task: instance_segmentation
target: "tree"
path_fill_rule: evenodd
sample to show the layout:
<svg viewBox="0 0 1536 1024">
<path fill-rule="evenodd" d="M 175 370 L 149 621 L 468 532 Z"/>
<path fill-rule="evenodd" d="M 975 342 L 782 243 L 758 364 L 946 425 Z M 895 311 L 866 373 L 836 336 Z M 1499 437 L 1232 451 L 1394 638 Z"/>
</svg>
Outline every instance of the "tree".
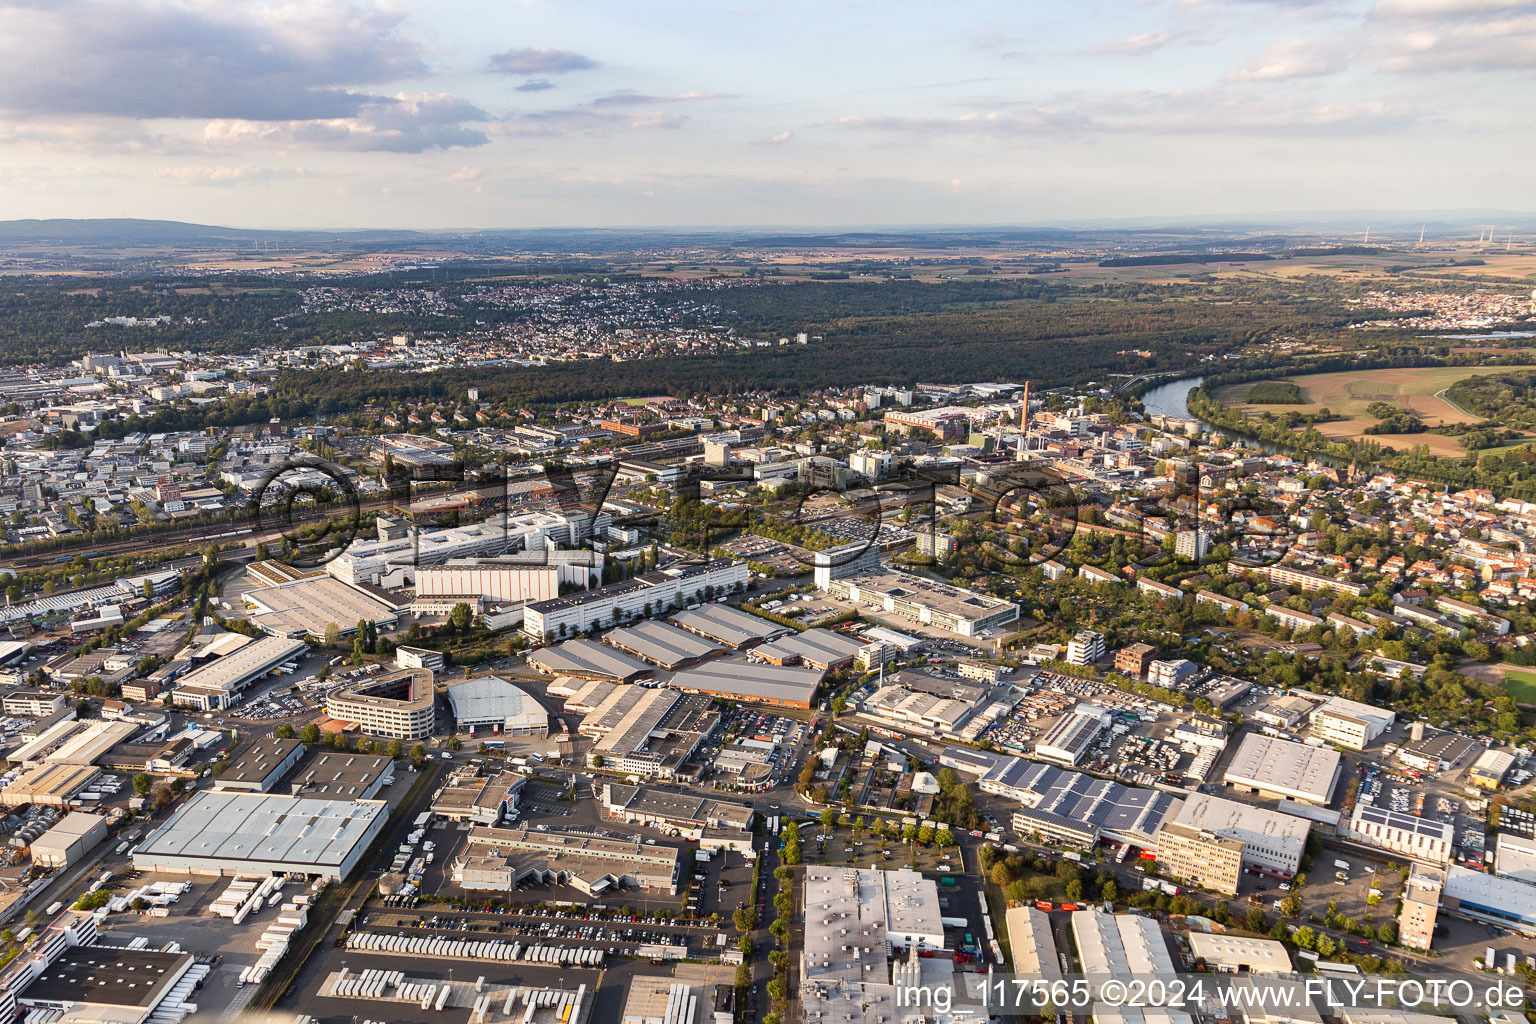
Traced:
<svg viewBox="0 0 1536 1024">
<path fill-rule="evenodd" d="M 135 793 L 139 796 L 147 796 L 153 788 L 154 782 L 152 776 L 145 772 L 140 772 L 133 777 L 132 784 Z"/>
<path fill-rule="evenodd" d="M 450 612 L 448 620 L 450 626 L 456 631 L 462 632 L 467 630 L 473 620 L 473 611 L 467 603 L 460 602 L 455 604 Z"/>
<path fill-rule="evenodd" d="M 143 582 L 142 589 L 143 597 L 147 600 L 152 600 L 154 596 L 154 587 L 153 583 L 149 578 L 145 578 Z"/>
<path fill-rule="evenodd" d="M 1077 878 L 1073 878 L 1066 883 L 1065 890 L 1065 894 L 1068 900 L 1076 902 L 1083 898 L 1083 885 L 1081 879 Z"/>
<path fill-rule="evenodd" d="M 947 826 L 939 826 L 934 833 L 934 842 L 941 847 L 947 847 L 955 844 L 955 839 L 952 830 Z"/>
<path fill-rule="evenodd" d="M 387 746 L 386 755 L 393 759 L 398 759 L 401 755 L 403 748 L 402 741 L 397 738 L 390 740 Z"/>
<path fill-rule="evenodd" d="M 738 930 L 744 933 L 752 931 L 756 926 L 756 914 L 753 908 L 746 906 L 741 906 L 734 911 L 732 920 Z"/>
<path fill-rule="evenodd" d="M 1118 887 L 1113 879 L 1108 879 L 1103 884 L 1101 888 L 1101 897 L 1105 902 L 1113 903 L 1118 899 Z"/>
<path fill-rule="evenodd" d="M 319 742 L 321 733 L 317 724 L 312 722 L 304 725 L 300 733 L 301 741 L 306 744 L 314 744 Z"/>
<path fill-rule="evenodd" d="M 459 737 L 455 735 L 448 740 L 446 746 L 452 751 L 456 751 L 460 750 L 462 746 L 462 742 Z"/>
<path fill-rule="evenodd" d="M 426 752 L 424 745 L 418 742 L 411 747 L 409 752 L 409 756 L 412 763 L 418 766 L 425 760 Z"/>
<path fill-rule="evenodd" d="M 837 813 L 832 807 L 825 807 L 820 814 L 820 819 L 823 826 L 827 828 L 833 827 L 837 820 Z"/>
<path fill-rule="evenodd" d="M 340 628 L 338 624 L 334 622 L 327 622 L 324 631 L 324 640 L 327 646 L 336 646 L 340 641 Z"/>
<path fill-rule="evenodd" d="M 295 735 L 295 730 L 291 724 L 284 723 L 278 726 L 274 733 L 275 737 L 281 739 L 292 739 Z"/>
</svg>

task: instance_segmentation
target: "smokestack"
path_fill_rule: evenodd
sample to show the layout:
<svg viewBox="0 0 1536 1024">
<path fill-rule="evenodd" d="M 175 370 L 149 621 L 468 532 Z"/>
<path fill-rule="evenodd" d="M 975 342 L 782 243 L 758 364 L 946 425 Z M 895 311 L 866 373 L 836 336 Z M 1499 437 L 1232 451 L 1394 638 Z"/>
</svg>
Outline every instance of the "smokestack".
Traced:
<svg viewBox="0 0 1536 1024">
<path fill-rule="evenodd" d="M 1021 432 L 1027 432 L 1029 409 L 1028 411 L 1030 388 L 1030 382 L 1026 381 L 1024 386 L 1023 397 L 1020 409 L 1020 426 Z"/>
</svg>

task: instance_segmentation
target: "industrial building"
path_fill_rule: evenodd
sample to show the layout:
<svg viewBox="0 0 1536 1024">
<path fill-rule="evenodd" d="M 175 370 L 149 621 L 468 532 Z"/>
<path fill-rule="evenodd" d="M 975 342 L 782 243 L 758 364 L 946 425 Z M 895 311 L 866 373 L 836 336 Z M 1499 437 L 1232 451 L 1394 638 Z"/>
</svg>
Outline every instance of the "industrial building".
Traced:
<svg viewBox="0 0 1536 1024">
<path fill-rule="evenodd" d="M 1536 935 L 1536 885 L 1475 870 L 1453 863 L 1444 868 L 1445 880 L 1441 898 L 1447 909 L 1462 916 L 1516 930 L 1525 935 Z"/>
<path fill-rule="evenodd" d="M 470 828 L 467 844 L 452 866 L 452 878 L 465 889 L 505 892 L 514 891 L 520 882 L 531 881 L 551 885 L 569 885 L 593 897 L 619 885 L 676 894 L 679 890 L 683 866 L 681 851 L 676 847 L 550 831 L 532 831 L 525 825 L 515 828 L 477 826 Z"/>
<path fill-rule="evenodd" d="M 29 803 L 45 806 L 61 807 L 73 800 L 80 792 L 88 787 L 102 772 L 92 765 L 56 764 L 44 764 L 31 769 L 0 791 L 0 804 L 7 806 L 18 806 Z"/>
<path fill-rule="evenodd" d="M 1048 983 L 1060 978 L 1062 973 L 1048 915 L 1034 906 L 1021 904 L 1008 907 L 1005 918 L 1014 974 L 1032 979 L 1039 978 Z"/>
<path fill-rule="evenodd" d="M 668 682 L 669 686 L 688 692 L 710 695 L 746 702 L 807 709 L 811 707 L 824 673 L 820 669 L 767 665 L 740 659 L 712 661 L 678 673 Z"/>
<path fill-rule="evenodd" d="M 443 565 L 418 567 L 415 571 L 415 592 L 418 597 L 435 597 L 474 596 L 509 602 L 538 602 L 559 598 L 562 584 L 585 588 L 600 580 L 601 567 L 561 562 L 546 564 L 522 564 L 494 559 L 459 560 L 454 559 Z"/>
<path fill-rule="evenodd" d="M 1133 788 L 1111 781 L 1016 757 L 992 755 L 996 758 L 976 782 L 980 790 L 1018 801 L 1024 806 L 1013 814 L 1012 826 L 1024 836 L 1035 834 L 1088 850 L 1102 838 L 1146 848 L 1154 847 L 1156 833 L 1179 806 L 1178 799 L 1164 792 Z M 950 759 L 950 752 L 960 748 L 946 748 L 940 760 Z"/>
<path fill-rule="evenodd" d="M 385 802 L 369 800 L 348 801 L 270 794 L 209 791 L 196 793 L 133 851 L 132 858 L 136 869 L 170 874 L 231 875 L 297 874 L 341 881 L 352 871 L 389 817 Z"/>
<path fill-rule="evenodd" d="M 1309 713 L 1312 736 L 1348 749 L 1363 750 L 1371 743 L 1394 727 L 1396 720 L 1395 712 L 1337 696 L 1312 694 L 1305 691 L 1293 690 L 1289 696 L 1314 699 L 1322 702 Z"/>
<path fill-rule="evenodd" d="M 227 707 L 234 695 L 265 674 L 286 664 L 296 662 L 309 653 L 309 646 L 297 640 L 268 636 L 240 645 L 237 649 L 187 673 L 178 681 L 178 690 L 192 690 L 225 695 L 222 703 L 215 703 L 215 707 Z"/>
<path fill-rule="evenodd" d="M 742 650 L 775 638 L 794 633 L 793 629 L 725 604 L 713 603 L 675 613 L 670 617 L 673 624 L 684 630 L 733 649 Z"/>
<path fill-rule="evenodd" d="M 891 570 L 868 570 L 828 580 L 822 589 L 843 600 L 871 607 L 965 636 L 985 635 L 1019 619 L 1019 607 L 1017 603 L 912 574 Z"/>
<path fill-rule="evenodd" d="M 806 869 L 803 892 L 805 909 L 804 941 L 801 951 L 799 996 L 804 1020 L 857 1021 L 901 1019 L 889 959 L 897 951 L 935 951 L 946 947 L 937 883 L 908 868 L 893 871 L 843 869 L 812 865 Z"/>
<path fill-rule="evenodd" d="M 1473 785 L 1486 790 L 1496 790 L 1501 787 L 1510 770 L 1515 765 L 1516 759 L 1513 753 L 1507 750 L 1489 749 L 1482 753 L 1468 770 L 1468 781 Z"/>
<path fill-rule="evenodd" d="M 358 622 L 367 622 L 382 630 L 394 628 L 399 618 L 399 608 L 333 577 L 321 576 L 246 592 L 242 599 L 254 608 L 250 620 L 270 636 L 299 639 L 307 638 L 324 639 L 330 627 L 335 626 L 341 637 L 355 634 Z"/>
<path fill-rule="evenodd" d="M 1283 944 L 1273 939 L 1218 933 L 1208 933 L 1192 929 L 1188 936 L 1191 952 L 1194 956 L 1205 961 L 1207 966 L 1221 972 L 1236 973 L 1287 974 L 1294 969 Z"/>
<path fill-rule="evenodd" d="M 469 679 L 450 685 L 446 691 L 457 729 L 472 732 L 479 728 L 486 728 L 497 735 L 532 736 L 543 737 L 549 735 L 549 713 L 535 698 L 506 679 L 494 674 Z"/>
<path fill-rule="evenodd" d="M 424 669 L 399 669 L 386 672 L 361 682 L 340 687 L 327 695 L 326 712 L 333 719 L 356 724 L 367 734 L 404 740 L 425 739 L 433 734 L 436 720 L 435 696 L 432 672 Z"/>
<path fill-rule="evenodd" d="M 631 626 L 616 628 L 603 635 L 603 642 L 667 670 L 676 670 L 694 664 L 723 650 L 720 645 L 701 638 L 691 633 L 657 620 L 643 620 Z"/>
<path fill-rule="evenodd" d="M 816 628 L 799 633 L 792 633 L 753 649 L 751 657 L 776 665 L 802 665 L 826 672 L 851 667 L 864 644 L 831 630 Z"/>
<path fill-rule="evenodd" d="M 211 970 L 190 953 L 70 943 L 62 934 L 56 941 L 37 944 L 43 953 L 17 959 L 15 989 L 6 988 L 14 997 L 14 1006 L 26 1011 L 26 1019 L 71 1022 L 111 1022 L 115 1024 L 144 1024 L 150 1020 L 179 1021 L 196 1008 L 189 1002 L 195 985 Z"/>
<path fill-rule="evenodd" d="M 511 771 L 503 771 L 490 776 L 454 773 L 433 800 L 432 810 L 435 815 L 448 820 L 494 826 L 500 824 L 508 813 L 517 807 L 518 799 L 527 781 L 527 777 Z"/>
<path fill-rule="evenodd" d="M 523 629 L 528 635 L 541 640 L 579 634 L 595 627 L 610 626 L 640 617 L 647 617 L 692 603 L 738 592 L 746 587 L 750 573 L 745 563 L 730 559 L 714 559 L 703 563 L 669 567 L 582 593 L 531 603 L 524 610 Z"/>
<path fill-rule="evenodd" d="M 109 827 L 107 819 L 100 815 L 82 812 L 70 812 L 45 833 L 33 840 L 30 845 L 32 861 L 37 866 L 54 869 L 61 869 L 77 863 L 105 838 Z"/>
<path fill-rule="evenodd" d="M 239 790 L 255 792 L 270 792 L 287 772 L 302 760 L 306 752 L 303 744 L 296 738 L 261 737 L 238 751 L 214 780 L 214 788 L 221 790 Z"/>
<path fill-rule="evenodd" d="M 1115 915 L 1093 910 L 1080 910 L 1069 915 L 1082 973 L 1102 984 L 1103 980 L 1155 975 L 1170 979 L 1175 973 L 1174 961 L 1158 925 L 1153 918 L 1142 915 Z M 1189 1014 L 1175 1010 L 1149 1010 L 1145 1011 L 1148 1019 L 1154 1014 L 1164 1024 L 1192 1024 L 1193 1019 Z M 1100 1004 L 1094 1003 L 1092 1015 L 1096 1022 L 1121 1014 L 1142 1016 L 1139 1008 L 1107 1006 L 1101 1011 Z"/>
<path fill-rule="evenodd" d="M 1310 746 L 1255 733 L 1248 733 L 1225 769 L 1224 782 L 1230 788 L 1245 789 L 1254 794 L 1292 799 L 1325 807 L 1331 799 L 1341 771 L 1341 754 L 1332 748 Z"/>
<path fill-rule="evenodd" d="M 597 737 L 588 754 L 591 764 L 622 772 L 671 779 L 704 740 L 716 730 L 721 717 L 707 696 L 687 695 L 674 690 L 620 687 L 580 725 L 580 733 Z"/>
<path fill-rule="evenodd" d="M 756 814 L 751 805 L 691 793 L 667 792 L 630 785 L 603 783 L 601 804 L 604 814 L 611 819 L 666 829 L 696 841 L 705 830 L 714 830 L 741 833 L 749 829 Z"/>
<path fill-rule="evenodd" d="M 1035 744 L 1034 753 L 1036 758 L 1069 766 L 1073 766 L 1080 762 L 1094 743 L 1109 727 L 1112 716 L 1108 710 L 1086 703 L 1078 703 L 1068 712 L 1057 719 Z"/>
<path fill-rule="evenodd" d="M 1250 869 L 1281 879 L 1290 879 L 1298 872 L 1312 822 L 1300 817 L 1197 792 L 1187 797 L 1175 815 L 1163 825 L 1157 836 L 1156 853 L 1160 867 L 1171 876 L 1216 892 L 1236 895 L 1243 871 Z"/>
<path fill-rule="evenodd" d="M 394 760 L 388 756 L 352 752 L 319 750 L 303 764 L 288 783 L 292 795 L 315 799 L 355 801 L 372 799 L 386 783 L 392 781 Z"/>
<path fill-rule="evenodd" d="M 527 657 L 528 664 L 549 675 L 628 682 L 654 674 L 654 667 L 614 648 L 588 639 L 573 639 L 532 653 Z"/>
<path fill-rule="evenodd" d="M 569 514 L 537 511 L 510 515 L 496 515 L 484 521 L 432 531 L 423 531 L 380 520 L 378 540 L 357 540 L 325 565 L 327 573 L 350 585 L 395 584 L 422 566 L 440 565 L 455 559 L 487 557 L 514 551 L 544 549 L 547 541 L 576 547 L 595 529 L 606 531 L 610 517 L 604 512 L 595 517 L 580 511 Z"/>
<path fill-rule="evenodd" d="M 1341 837 L 1406 856 L 1416 861 L 1442 867 L 1449 862 L 1454 851 L 1455 829 L 1451 823 L 1434 820 L 1357 802 L 1352 816 L 1340 831 Z"/>
</svg>

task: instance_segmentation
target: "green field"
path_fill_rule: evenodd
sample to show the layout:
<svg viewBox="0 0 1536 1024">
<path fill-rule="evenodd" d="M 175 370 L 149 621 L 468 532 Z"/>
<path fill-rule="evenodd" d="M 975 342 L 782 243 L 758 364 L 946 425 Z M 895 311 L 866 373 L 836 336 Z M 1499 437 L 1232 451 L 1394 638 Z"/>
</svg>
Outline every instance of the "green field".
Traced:
<svg viewBox="0 0 1536 1024">
<path fill-rule="evenodd" d="M 1524 670 L 1507 670 L 1504 675 L 1503 685 L 1507 693 L 1518 703 L 1536 705 L 1536 672 Z"/>
</svg>

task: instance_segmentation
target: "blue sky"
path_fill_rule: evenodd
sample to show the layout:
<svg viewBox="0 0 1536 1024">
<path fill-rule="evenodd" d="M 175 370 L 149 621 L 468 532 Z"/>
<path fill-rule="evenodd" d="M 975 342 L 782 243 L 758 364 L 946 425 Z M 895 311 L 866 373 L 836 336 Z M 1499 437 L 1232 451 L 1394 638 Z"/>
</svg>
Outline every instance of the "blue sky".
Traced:
<svg viewBox="0 0 1536 1024">
<path fill-rule="evenodd" d="M 1302 210 L 1503 208 L 1528 210 L 1536 153 L 1536 0 L 1129 0 L 1089 4 L 841 2 L 810 3 L 324 2 L 0 0 L 0 197 L 7 217 L 141 216 L 268 227 L 523 227 L 577 225 L 796 225 L 1027 223 Z"/>
</svg>

